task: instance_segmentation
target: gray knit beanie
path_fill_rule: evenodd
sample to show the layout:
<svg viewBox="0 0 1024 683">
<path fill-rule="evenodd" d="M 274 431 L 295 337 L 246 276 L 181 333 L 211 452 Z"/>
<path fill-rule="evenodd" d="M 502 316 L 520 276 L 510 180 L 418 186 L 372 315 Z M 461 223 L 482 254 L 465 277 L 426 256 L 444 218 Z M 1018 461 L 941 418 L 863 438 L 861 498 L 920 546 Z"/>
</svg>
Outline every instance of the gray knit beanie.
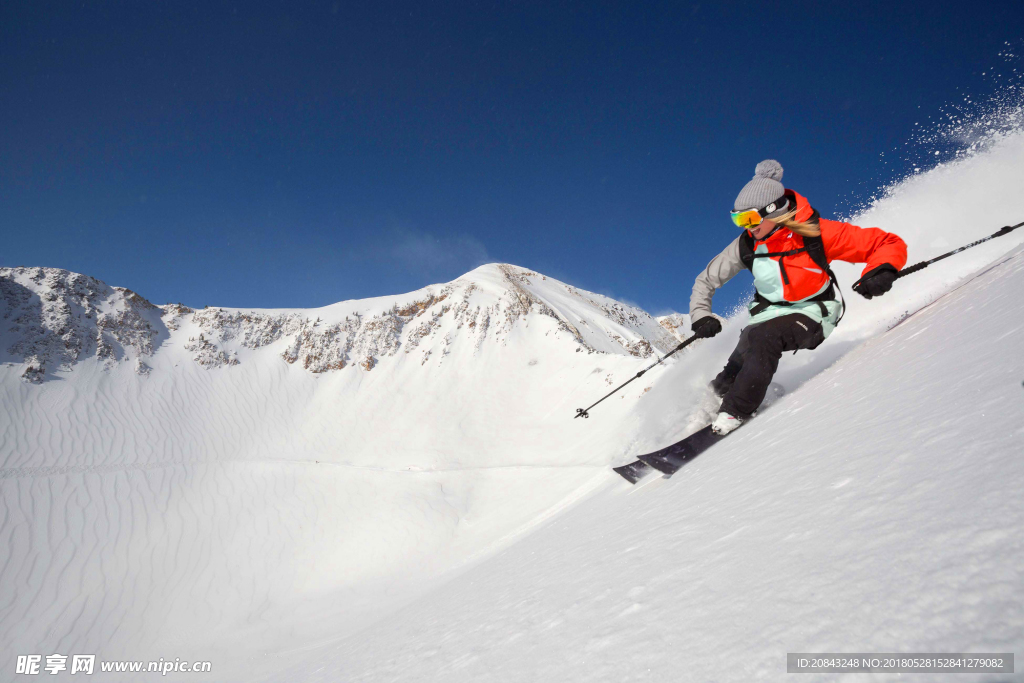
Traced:
<svg viewBox="0 0 1024 683">
<path fill-rule="evenodd" d="M 757 164 L 754 177 L 744 186 L 737 196 L 734 203 L 734 210 L 762 209 L 784 196 L 785 189 L 781 182 L 783 175 L 783 168 L 778 161 L 771 159 L 766 159 Z M 784 213 L 788 208 L 788 199 L 778 206 L 768 217 Z"/>
</svg>

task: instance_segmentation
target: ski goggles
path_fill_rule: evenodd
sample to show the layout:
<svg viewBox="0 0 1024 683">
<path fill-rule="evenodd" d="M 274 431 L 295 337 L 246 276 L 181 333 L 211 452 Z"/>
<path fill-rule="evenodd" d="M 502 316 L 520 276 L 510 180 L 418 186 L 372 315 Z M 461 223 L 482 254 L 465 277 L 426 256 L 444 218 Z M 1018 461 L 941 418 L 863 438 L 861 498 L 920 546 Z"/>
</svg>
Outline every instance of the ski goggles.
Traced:
<svg viewBox="0 0 1024 683">
<path fill-rule="evenodd" d="M 765 217 L 779 209 L 788 206 L 788 202 L 784 197 L 775 201 L 760 209 L 751 209 L 731 212 L 732 221 L 738 227 L 750 230 L 761 224 Z"/>
</svg>

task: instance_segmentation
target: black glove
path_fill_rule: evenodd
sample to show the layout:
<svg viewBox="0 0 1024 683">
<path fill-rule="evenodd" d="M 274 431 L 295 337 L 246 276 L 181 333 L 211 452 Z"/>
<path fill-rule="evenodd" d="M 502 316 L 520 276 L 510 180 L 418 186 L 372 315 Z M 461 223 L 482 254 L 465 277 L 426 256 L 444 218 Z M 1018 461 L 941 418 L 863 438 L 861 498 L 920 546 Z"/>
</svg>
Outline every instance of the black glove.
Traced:
<svg viewBox="0 0 1024 683">
<path fill-rule="evenodd" d="M 896 268 L 890 264 L 886 263 L 873 269 L 860 278 L 852 287 L 854 291 L 868 299 L 882 295 L 890 290 L 898 272 Z"/>
<path fill-rule="evenodd" d="M 708 338 L 713 337 L 722 331 L 722 326 L 720 321 L 713 316 L 706 316 L 691 324 L 692 331 L 697 338 Z"/>
</svg>

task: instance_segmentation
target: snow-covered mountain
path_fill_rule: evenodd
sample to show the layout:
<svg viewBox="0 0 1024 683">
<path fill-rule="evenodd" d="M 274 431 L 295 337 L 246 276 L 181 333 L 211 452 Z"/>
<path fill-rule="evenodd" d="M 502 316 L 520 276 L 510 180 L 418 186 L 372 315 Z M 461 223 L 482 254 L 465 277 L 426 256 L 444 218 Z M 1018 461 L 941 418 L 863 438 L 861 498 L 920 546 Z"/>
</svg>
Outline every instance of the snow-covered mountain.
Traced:
<svg viewBox="0 0 1024 683">
<path fill-rule="evenodd" d="M 156 444 L 149 436 L 133 441 L 131 448 L 99 446 L 87 457 L 109 464 L 265 457 L 306 459 L 311 451 L 374 467 L 428 466 L 450 461 L 449 454 L 423 459 L 423 452 L 454 453 L 460 448 L 429 435 L 414 440 L 394 427 L 397 415 L 420 414 L 452 439 L 465 440 L 464 421 L 479 421 L 481 445 L 491 440 L 493 427 L 516 420 L 507 415 L 495 421 L 496 410 L 521 413 L 520 400 L 535 395 L 538 407 L 547 403 L 537 388 L 567 380 L 550 376 L 553 358 L 607 357 L 606 369 L 588 361 L 592 385 L 608 386 L 616 377 L 616 369 L 674 347 L 678 330 L 662 326 L 646 312 L 514 266 L 496 264 L 478 268 L 455 281 L 399 296 L 347 302 L 310 310 L 191 309 L 178 303 L 158 307 L 131 291 L 78 274 L 43 268 L 0 269 L 4 309 L 0 322 L 5 378 L 16 376 L 39 387 L 38 391 L 7 383 L 19 410 L 47 410 L 37 399 L 73 386 L 96 406 L 123 399 L 122 388 L 135 396 L 128 404 L 89 413 L 90 429 L 121 431 L 124 411 L 132 415 L 130 425 L 147 434 L 155 418 L 167 432 L 194 431 L 187 443 Z M 80 444 L 67 439 L 58 447 L 52 442 L 6 451 L 5 467 L 52 466 L 83 456 Z M 223 406 L 238 406 L 248 400 L 265 403 L 266 418 L 257 424 L 216 424 Z M 172 394 L 194 383 L 204 388 L 197 394 L 173 398 Z M 316 418 L 296 408 L 307 401 L 321 411 Z M 351 417 L 376 406 L 376 417 Z"/>
<path fill-rule="evenodd" d="M 49 268 L 0 268 L 7 353 L 24 364 L 23 378 L 40 383 L 48 371 L 71 371 L 77 361 L 93 356 L 107 361 L 134 360 L 137 373 L 147 374 L 145 362 L 161 344 L 183 347 L 200 366 L 215 367 L 238 364 L 238 353 L 282 345 L 279 356 L 316 374 L 357 365 L 368 371 L 384 358 L 417 353 L 420 364 L 425 366 L 434 354 L 447 357 L 453 344 L 504 343 L 515 325 L 533 312 L 549 320 L 585 352 L 627 353 L 643 358 L 673 345 L 666 332 L 675 333 L 685 316 L 666 316 L 664 329 L 644 311 L 505 263 L 479 267 L 458 280 L 401 296 L 345 302 L 319 309 L 278 311 L 205 308 L 198 312 L 181 304 L 156 306 L 129 289 L 113 287 L 85 275 Z"/>
<path fill-rule="evenodd" d="M 665 327 L 645 312 L 513 265 L 485 265 L 452 282 L 403 295 L 345 302 L 314 310 L 191 309 L 178 303 L 158 307 L 137 294 L 84 275 L 48 268 L 0 268 L 0 463 L 4 506 L 0 526 L 9 543 L 0 586 L 0 633 L 12 656 L 46 644 L 46 650 L 94 652 L 109 658 L 192 656 L 218 660 L 221 675 L 257 651 L 277 652 L 301 643 L 340 637 L 424 590 L 437 578 L 566 504 L 603 472 L 609 448 L 627 448 L 632 429 L 584 428 L 574 409 L 635 372 L 637 364 L 677 344 L 675 327 Z M 631 405 L 619 400 L 605 415 L 628 414 Z M 635 401 L 649 383 L 630 393 Z"/>
<path fill-rule="evenodd" d="M 703 387 L 722 365 L 746 320 L 742 313 L 726 321 L 723 334 L 690 347 L 602 404 L 588 421 L 572 416 L 677 343 L 689 322 L 679 314 L 661 318 L 515 266 L 486 265 L 454 281 L 406 294 L 303 310 L 246 310 L 159 305 L 86 276 L 47 268 L 0 269 L 0 670 L 9 676 L 17 654 L 96 653 L 100 660 L 211 660 L 214 680 L 741 680 L 782 678 L 786 651 L 1022 650 L 1024 630 L 1020 585 L 1024 422 L 1020 399 L 1022 238 L 1015 232 L 898 281 L 888 296 L 866 302 L 848 291 L 859 269 L 837 264 L 850 309 L 838 330 L 816 352 L 785 356 L 777 377 L 789 393 L 769 410 L 669 481 L 634 490 L 608 468 L 681 437 L 707 420 Z M 912 263 L 1024 219 L 1024 134 L 998 132 L 971 154 L 895 185 L 851 221 L 893 229 L 908 241 Z M 139 680 L 131 675 L 96 674 L 95 680 Z"/>
</svg>

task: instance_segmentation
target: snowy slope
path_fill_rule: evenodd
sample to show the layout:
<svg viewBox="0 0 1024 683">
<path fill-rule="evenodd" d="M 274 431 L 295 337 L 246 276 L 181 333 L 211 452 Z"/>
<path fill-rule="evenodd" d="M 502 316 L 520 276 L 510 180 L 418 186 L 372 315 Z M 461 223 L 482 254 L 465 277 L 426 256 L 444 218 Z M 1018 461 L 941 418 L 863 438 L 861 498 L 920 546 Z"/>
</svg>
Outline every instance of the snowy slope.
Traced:
<svg viewBox="0 0 1024 683">
<path fill-rule="evenodd" d="M 837 263 L 850 311 L 837 332 L 816 353 L 785 356 L 777 376 L 790 393 L 765 414 L 672 479 L 634 490 L 613 475 L 566 514 L 398 614 L 335 646 L 303 651 L 300 664 L 267 680 L 781 680 L 787 651 L 1018 651 L 1024 650 L 1022 487 L 1024 483 L 1021 342 L 1022 235 L 1014 234 L 964 253 L 897 283 L 891 294 L 868 303 L 847 290 L 859 269 Z M 852 222 L 892 229 L 908 239 L 911 264 L 1024 219 L 1024 135 L 1016 133 L 990 139 L 982 151 L 899 182 Z M 729 353 L 746 319 L 742 314 L 727 322 L 724 333 L 686 354 L 657 377 L 627 420 L 641 423 L 623 454 L 608 452 L 611 465 L 664 445 L 696 429 L 707 416 L 701 391 Z M 620 421 L 618 414 L 596 412 L 585 428 L 595 430 Z M 1006 680 L 1002 677 L 959 676 L 969 680 Z"/>
<path fill-rule="evenodd" d="M 586 491 L 603 472 L 608 444 L 623 449 L 631 431 L 605 427 L 584 431 L 570 419 L 581 402 L 633 373 L 637 363 L 676 344 L 675 338 L 645 312 L 513 266 L 481 266 L 458 280 L 401 296 L 344 302 L 320 309 L 279 311 L 155 306 L 136 294 L 75 273 L 43 268 L 0 269 L 0 403 L 0 533 L 4 555 L 0 562 L 0 641 L 4 642 L 3 672 L 17 653 L 94 652 L 105 658 L 210 659 L 220 680 L 242 660 L 344 636 L 428 589 L 442 574 L 501 544 Z M 608 412 L 629 413 L 625 400 Z"/>
<path fill-rule="evenodd" d="M 456 453 L 486 444 L 494 460 L 507 464 L 492 431 L 495 426 L 538 431 L 540 441 L 552 439 L 551 429 L 538 427 L 538 416 L 548 413 L 559 386 L 564 397 L 587 376 L 575 377 L 564 361 L 597 353 L 611 362 L 606 373 L 591 362 L 594 385 L 606 384 L 618 365 L 671 348 L 677 341 L 646 312 L 512 266 L 484 266 L 451 283 L 400 296 L 344 302 L 320 309 L 285 311 L 210 308 L 194 311 L 176 304 L 158 308 L 134 294 L 77 274 L 49 269 L 0 269 L 6 307 L 2 319 L 5 385 L 13 405 L 42 421 L 48 405 L 44 397 L 82 405 L 83 440 L 123 429 L 125 420 L 145 427 L 146 437 L 125 447 L 89 443 L 87 452 L 70 440 L 23 444 L 5 453 L 4 468 L 76 465 L 83 456 L 89 465 L 241 458 L 306 459 L 309 452 L 341 453 L 347 465 L 381 466 L 380 452 L 387 452 L 388 467 L 435 467 L 455 464 Z M 162 423 L 161 430 L 192 430 L 187 440 L 178 435 L 171 454 L 163 440 L 150 438 L 151 419 Z M 137 393 L 143 404 L 108 406 L 111 384 Z M 225 414 L 249 413 L 244 423 L 215 424 Z M 203 388 L 187 396 L 173 396 L 196 382 Z M 144 407 L 147 400 L 173 402 L 174 406 Z M 89 401 L 58 390 L 71 385 Z M 294 407 L 310 399 L 315 392 L 316 401 L 301 412 Z M 431 423 L 428 434 L 413 434 L 425 421 Z M 338 430 L 338 419 L 360 413 Z M 509 458 L 530 458 L 518 448 Z M 451 432 L 463 442 L 453 450 Z M 131 380 L 128 369 L 146 379 Z"/>
<path fill-rule="evenodd" d="M 636 489 L 611 476 L 600 491 L 544 528 L 411 607 L 273 680 L 335 681 L 716 680 L 779 680 L 785 677 L 786 652 L 1024 652 L 1024 536 L 1024 399 L 1024 342 L 1024 249 L 1015 254 L 888 332 L 864 344 L 670 479 Z M 893 680 L 907 678 L 874 674 L 862 680 Z M 804 675 L 805 680 L 834 680 L 834 676 Z"/>
</svg>

